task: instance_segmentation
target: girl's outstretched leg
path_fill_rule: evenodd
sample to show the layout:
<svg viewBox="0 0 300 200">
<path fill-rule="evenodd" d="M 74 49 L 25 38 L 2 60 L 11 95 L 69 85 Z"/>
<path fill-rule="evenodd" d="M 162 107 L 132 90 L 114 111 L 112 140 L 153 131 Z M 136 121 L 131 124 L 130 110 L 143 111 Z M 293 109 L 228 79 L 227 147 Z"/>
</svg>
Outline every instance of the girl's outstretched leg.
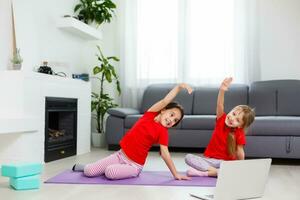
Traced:
<svg viewBox="0 0 300 200">
<path fill-rule="evenodd" d="M 105 173 L 105 169 L 109 166 L 114 164 L 118 164 L 122 162 L 121 161 L 120 158 L 118 154 L 120 152 L 117 152 L 109 156 L 94 163 L 88 164 L 84 167 L 84 175 L 90 177 L 99 176 L 104 174 Z"/>
<path fill-rule="evenodd" d="M 105 176 L 109 179 L 113 180 L 129 178 L 137 177 L 140 174 L 141 170 L 129 164 L 115 164 L 107 167 L 105 171 Z"/>
</svg>

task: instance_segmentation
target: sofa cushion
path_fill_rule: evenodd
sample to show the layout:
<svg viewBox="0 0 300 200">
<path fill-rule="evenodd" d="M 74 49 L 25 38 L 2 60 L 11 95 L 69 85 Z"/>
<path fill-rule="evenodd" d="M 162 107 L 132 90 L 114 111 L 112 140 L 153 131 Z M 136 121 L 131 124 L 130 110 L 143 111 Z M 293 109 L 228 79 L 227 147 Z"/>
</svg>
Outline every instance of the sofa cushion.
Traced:
<svg viewBox="0 0 300 200">
<path fill-rule="evenodd" d="M 275 116 L 276 114 L 276 97 L 277 95 L 275 82 L 271 81 L 260 81 L 258 82 L 254 82 L 250 85 L 249 92 L 249 104 L 252 108 L 256 108 L 255 109 L 256 116 Z"/>
<path fill-rule="evenodd" d="M 277 115 L 286 116 L 300 116 L 300 106 L 298 106 L 298 105 L 300 101 L 300 80 L 278 80 L 272 82 L 276 83 L 277 89 L 277 104 L 278 102 L 277 109 Z"/>
<path fill-rule="evenodd" d="M 181 129 L 185 129 L 200 130 L 213 130 L 215 125 L 216 120 L 216 116 L 214 115 L 185 115 L 182 121 L 182 124 Z"/>
<path fill-rule="evenodd" d="M 286 116 L 258 116 L 253 123 L 249 128 L 247 132 L 247 135 L 252 135 L 259 136 L 257 135 L 266 136 L 300 136 L 300 118 L 291 116 L 290 117 Z"/>
<path fill-rule="evenodd" d="M 175 87 L 175 84 L 154 84 L 147 87 L 144 93 L 142 102 L 141 107 L 141 113 L 143 113 L 147 111 L 153 104 L 164 98 L 173 87 Z M 181 104 L 184 108 L 184 114 L 191 114 L 192 112 L 193 92 L 190 96 L 186 90 L 184 90 L 179 92 L 179 93 L 174 100 Z"/>
<path fill-rule="evenodd" d="M 113 116 L 115 116 L 119 117 L 124 118 L 128 115 L 139 114 L 139 111 L 135 109 L 131 108 L 112 108 L 108 110 L 107 113 Z"/>
<path fill-rule="evenodd" d="M 199 87 L 195 88 L 194 95 L 193 110 L 193 114 L 198 115 L 196 114 L 203 115 L 215 115 L 216 113 L 216 108 L 217 98 L 219 90 L 219 85 L 217 86 L 203 87 Z M 245 105 L 249 102 L 247 101 L 248 97 L 248 86 L 244 84 L 232 84 L 229 89 L 225 94 L 224 108 L 227 113 L 236 106 L 241 104 Z"/>
<path fill-rule="evenodd" d="M 137 122 L 140 117 L 142 117 L 142 115 L 138 114 L 140 115 L 127 115 L 126 119 L 125 117 L 124 127 L 128 129 L 129 129 Z M 181 121 L 176 127 L 173 127 L 171 128 L 178 129 L 181 127 Z"/>
<path fill-rule="evenodd" d="M 127 128 L 131 128 L 135 123 L 142 115 L 140 114 L 136 115 L 129 115 L 125 117 L 124 127 Z"/>
<path fill-rule="evenodd" d="M 249 90 L 249 102 L 250 106 L 254 107 L 257 116 L 271 116 L 275 115 L 280 116 L 300 116 L 300 106 L 292 106 L 297 105 L 300 100 L 300 80 L 272 80 L 268 81 L 260 81 L 252 83 Z"/>
</svg>

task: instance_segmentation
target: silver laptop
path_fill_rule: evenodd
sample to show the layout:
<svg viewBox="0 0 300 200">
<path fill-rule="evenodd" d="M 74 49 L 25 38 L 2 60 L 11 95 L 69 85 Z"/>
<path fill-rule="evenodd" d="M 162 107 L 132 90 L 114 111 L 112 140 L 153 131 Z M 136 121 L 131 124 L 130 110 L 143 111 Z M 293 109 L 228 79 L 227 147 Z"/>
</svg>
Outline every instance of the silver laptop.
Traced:
<svg viewBox="0 0 300 200">
<path fill-rule="evenodd" d="M 271 163 L 271 159 L 270 158 L 266 159 L 254 159 L 248 160 L 226 161 L 222 161 L 218 175 L 216 187 L 213 194 L 198 194 L 194 193 L 190 195 L 196 198 L 204 200 L 237 200 L 242 199 L 257 198 L 262 197 L 264 192 L 268 177 L 270 167 Z"/>
</svg>

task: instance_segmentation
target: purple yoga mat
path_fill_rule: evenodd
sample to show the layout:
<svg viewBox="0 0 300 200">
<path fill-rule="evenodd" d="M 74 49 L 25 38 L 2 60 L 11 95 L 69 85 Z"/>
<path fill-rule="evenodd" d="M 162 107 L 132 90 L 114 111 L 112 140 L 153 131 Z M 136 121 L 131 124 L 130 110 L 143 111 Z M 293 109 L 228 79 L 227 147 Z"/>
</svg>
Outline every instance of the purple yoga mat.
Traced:
<svg viewBox="0 0 300 200">
<path fill-rule="evenodd" d="M 170 172 L 166 171 L 143 171 L 139 176 L 139 177 L 120 180 L 110 180 L 103 176 L 96 177 L 90 178 L 84 176 L 82 172 L 74 172 L 71 170 L 67 170 L 45 181 L 45 183 L 69 184 L 97 184 L 120 185 L 157 185 L 162 186 L 160 185 L 169 186 L 194 186 L 211 187 L 215 187 L 216 183 L 216 178 L 208 177 L 192 177 L 192 179 L 187 181 L 183 180 L 175 180 Z"/>
</svg>

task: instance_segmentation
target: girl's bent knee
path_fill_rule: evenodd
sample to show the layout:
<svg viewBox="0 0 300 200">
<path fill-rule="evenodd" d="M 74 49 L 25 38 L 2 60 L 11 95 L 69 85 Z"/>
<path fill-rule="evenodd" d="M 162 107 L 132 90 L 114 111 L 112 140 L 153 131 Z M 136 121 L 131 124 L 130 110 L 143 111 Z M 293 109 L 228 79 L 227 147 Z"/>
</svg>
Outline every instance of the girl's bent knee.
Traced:
<svg viewBox="0 0 300 200">
<path fill-rule="evenodd" d="M 190 164 L 191 163 L 191 159 L 195 156 L 192 154 L 187 154 L 185 157 L 185 162 L 186 164 Z"/>
</svg>

